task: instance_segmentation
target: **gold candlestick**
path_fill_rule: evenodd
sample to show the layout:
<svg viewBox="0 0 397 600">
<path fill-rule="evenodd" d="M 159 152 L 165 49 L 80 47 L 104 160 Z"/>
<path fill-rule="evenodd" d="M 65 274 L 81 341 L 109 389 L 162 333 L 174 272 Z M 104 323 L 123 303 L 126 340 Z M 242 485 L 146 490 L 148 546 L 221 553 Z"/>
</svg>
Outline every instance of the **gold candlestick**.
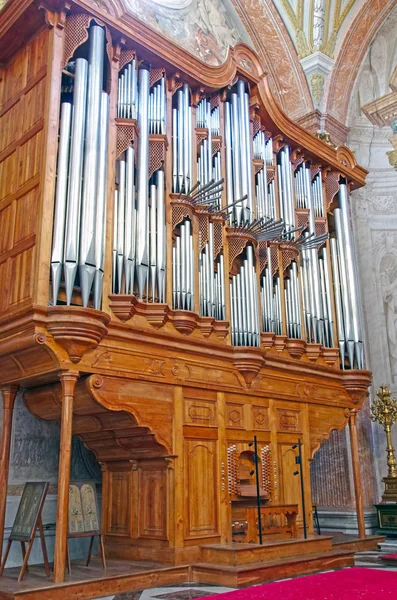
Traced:
<svg viewBox="0 0 397 600">
<path fill-rule="evenodd" d="M 385 491 L 382 497 L 382 502 L 397 502 L 397 463 L 391 437 L 391 427 L 397 420 L 397 399 L 391 397 L 391 391 L 384 385 L 382 385 L 376 395 L 377 397 L 373 402 L 371 409 L 372 414 L 371 419 L 376 422 L 382 425 L 386 434 L 387 444 L 386 452 L 387 452 L 388 475 L 383 480 L 385 484 Z"/>
</svg>

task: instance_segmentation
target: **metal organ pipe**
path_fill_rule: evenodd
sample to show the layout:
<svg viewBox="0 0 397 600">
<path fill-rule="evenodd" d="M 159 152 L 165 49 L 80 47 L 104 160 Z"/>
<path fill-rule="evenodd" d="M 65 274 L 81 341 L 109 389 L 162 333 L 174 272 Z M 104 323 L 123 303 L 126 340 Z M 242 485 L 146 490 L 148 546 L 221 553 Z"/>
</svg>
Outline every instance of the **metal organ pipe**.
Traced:
<svg viewBox="0 0 397 600">
<path fill-rule="evenodd" d="M 71 304 L 74 282 L 77 271 L 77 267 L 80 233 L 80 214 L 84 145 L 86 114 L 88 62 L 82 58 L 76 60 L 73 99 L 73 112 L 69 169 L 69 178 L 64 253 L 64 269 L 67 305 Z"/>
<path fill-rule="evenodd" d="M 175 245 L 173 249 L 173 290 L 174 308 L 186 310 L 194 310 L 194 260 L 193 237 L 191 229 L 191 223 L 189 219 L 185 219 L 183 223 L 178 227 L 179 235 L 176 235 Z"/>
<path fill-rule="evenodd" d="M 134 58 L 130 63 L 126 65 L 122 73 L 119 74 L 118 100 L 117 105 L 117 118 L 136 119 L 137 115 L 137 80 L 136 61 Z"/>
<path fill-rule="evenodd" d="M 99 144 L 101 100 L 103 77 L 104 49 L 105 33 L 103 28 L 96 26 L 90 27 L 89 43 L 87 110 L 84 157 L 83 190 L 81 208 L 81 233 L 79 267 L 79 274 L 83 306 L 87 306 L 95 274 L 95 222 L 97 206 L 97 194 L 99 155 Z"/>
<path fill-rule="evenodd" d="M 246 250 L 246 256 L 241 265 L 238 273 L 232 276 L 231 280 L 232 324 L 232 341 L 234 345 L 259 347 L 260 343 L 259 310 L 257 295 L 258 291 L 257 280 L 254 263 L 253 253 L 253 249 L 251 245 L 247 245 Z"/>
<path fill-rule="evenodd" d="M 137 171 L 137 219 L 136 252 L 136 263 L 139 298 L 143 298 L 148 277 L 149 266 L 148 265 L 148 246 L 147 242 L 148 212 L 148 179 L 149 157 L 149 116 L 148 112 L 149 96 L 149 81 L 150 75 L 149 70 L 145 67 L 139 68 L 139 75 L 138 82 L 139 86 L 138 91 L 139 102 L 138 107 L 138 121 L 140 134 L 138 144 L 138 155 L 139 157 Z"/>
<path fill-rule="evenodd" d="M 192 186 L 192 114 L 192 110 L 190 104 L 190 90 L 188 85 L 184 83 L 183 87 L 176 92 L 176 106 L 173 111 L 173 192 L 188 194 Z"/>
<path fill-rule="evenodd" d="M 106 232 L 106 200 L 107 192 L 108 136 L 108 124 L 109 102 L 108 94 L 102 91 L 101 99 L 100 126 L 98 171 L 97 194 L 96 229 L 95 230 L 95 266 L 94 289 L 94 306 L 98 311 L 101 307 L 104 269 L 105 238 Z"/>
<path fill-rule="evenodd" d="M 51 263 L 52 286 L 53 292 L 53 304 L 55 305 L 57 301 L 62 272 L 64 249 L 65 227 L 67 199 L 68 170 L 70 141 L 70 135 L 72 115 L 72 105 L 67 102 L 63 102 L 61 108 L 61 115 L 57 172 L 56 192 L 52 250 Z"/>
<path fill-rule="evenodd" d="M 250 131 L 248 96 L 245 90 L 245 83 L 240 80 L 232 91 L 230 99 L 224 103 L 225 113 L 225 125 L 226 165 L 227 197 L 228 204 L 237 203 L 233 208 L 231 222 L 239 226 L 246 221 L 251 222 L 253 215 L 253 200 L 252 161 L 252 143 Z M 242 201 L 237 201 L 246 196 Z M 228 184 L 233 181 L 233 185 Z"/>
</svg>

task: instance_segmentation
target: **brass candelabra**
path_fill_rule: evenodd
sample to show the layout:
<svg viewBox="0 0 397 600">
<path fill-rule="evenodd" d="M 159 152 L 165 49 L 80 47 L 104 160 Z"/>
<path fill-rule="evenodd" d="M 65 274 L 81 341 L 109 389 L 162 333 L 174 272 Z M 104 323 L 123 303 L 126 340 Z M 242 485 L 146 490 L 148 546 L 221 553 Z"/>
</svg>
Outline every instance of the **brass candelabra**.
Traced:
<svg viewBox="0 0 397 600">
<path fill-rule="evenodd" d="M 371 419 L 376 422 L 382 425 L 386 434 L 387 446 L 386 450 L 387 454 L 388 476 L 383 478 L 385 485 L 385 491 L 382 497 L 382 502 L 397 502 L 397 463 L 394 448 L 392 443 L 391 430 L 392 425 L 397 421 L 397 399 L 391 396 L 391 391 L 384 385 L 382 385 L 376 395 L 377 397 L 373 402 L 371 409 L 372 414 Z"/>
</svg>

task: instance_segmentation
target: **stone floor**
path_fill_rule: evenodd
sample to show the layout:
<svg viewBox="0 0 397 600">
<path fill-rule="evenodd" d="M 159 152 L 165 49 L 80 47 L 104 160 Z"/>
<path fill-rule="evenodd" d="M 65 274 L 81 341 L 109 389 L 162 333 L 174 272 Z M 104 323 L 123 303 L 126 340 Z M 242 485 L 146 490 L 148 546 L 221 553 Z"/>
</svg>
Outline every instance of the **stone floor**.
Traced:
<svg viewBox="0 0 397 600">
<path fill-rule="evenodd" d="M 118 594 L 114 596 L 110 596 L 98 598 L 97 600 L 193 600 L 219 593 L 233 591 L 233 588 L 230 588 L 218 586 L 210 586 L 193 583 L 186 583 L 178 586 L 155 588 Z"/>
</svg>

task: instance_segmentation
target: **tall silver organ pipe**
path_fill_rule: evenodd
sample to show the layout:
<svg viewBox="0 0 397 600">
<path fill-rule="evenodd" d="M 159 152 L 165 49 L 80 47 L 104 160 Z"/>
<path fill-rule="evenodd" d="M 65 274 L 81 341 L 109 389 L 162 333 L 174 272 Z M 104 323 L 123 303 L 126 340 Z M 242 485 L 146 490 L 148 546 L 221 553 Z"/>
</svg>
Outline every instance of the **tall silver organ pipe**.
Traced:
<svg viewBox="0 0 397 600">
<path fill-rule="evenodd" d="M 274 184 L 272 181 L 269 185 L 267 181 L 266 157 L 267 153 L 266 144 L 266 137 L 263 131 L 259 130 L 253 140 L 254 152 L 254 157 L 257 159 L 263 160 L 263 166 L 256 175 L 256 199 L 257 217 L 260 218 L 265 217 L 275 219 L 276 215 L 274 197 Z"/>
<path fill-rule="evenodd" d="M 129 63 L 128 63 L 119 75 L 118 90 L 117 114 L 118 118 L 136 119 L 137 115 L 138 94 L 137 93 L 137 79 L 136 60 L 134 59 Z"/>
<path fill-rule="evenodd" d="M 73 113 L 69 167 L 69 178 L 65 234 L 64 257 L 64 270 L 67 305 L 71 304 L 74 283 L 77 271 L 77 266 L 80 235 L 80 218 L 81 196 L 86 116 L 88 62 L 82 58 L 76 60 L 73 96 Z"/>
<path fill-rule="evenodd" d="M 164 135 L 166 132 L 166 106 L 165 83 L 164 75 L 157 84 L 153 86 L 149 96 L 149 132 L 155 134 L 160 134 Z"/>
<path fill-rule="evenodd" d="M 89 30 L 88 59 L 77 58 L 74 64 L 73 97 L 73 107 L 68 103 L 63 103 L 61 109 L 61 122 L 59 144 L 53 242 L 51 265 L 54 305 L 57 301 L 63 268 L 66 292 L 66 304 L 71 304 L 78 266 L 82 301 L 83 305 L 87 307 L 94 282 L 93 302 L 96 309 L 100 309 L 102 295 L 104 256 L 105 216 L 107 173 L 108 95 L 102 91 L 104 67 L 105 37 L 103 28 L 93 25 Z"/>
<path fill-rule="evenodd" d="M 190 104 L 190 90 L 188 85 L 184 83 L 183 87 L 176 92 L 176 105 L 173 110 L 173 192 L 178 193 L 188 193 L 192 186 L 192 158 L 193 154 L 192 147 L 192 110 Z"/>
<path fill-rule="evenodd" d="M 336 303 L 337 307 L 337 318 L 338 340 L 342 358 L 347 356 L 350 367 L 363 369 L 363 353 L 361 311 L 359 303 L 358 285 L 354 263 L 354 247 L 350 224 L 347 187 L 345 183 L 341 183 L 338 196 L 340 208 L 334 209 L 336 241 L 332 241 L 332 255 Z"/>
<path fill-rule="evenodd" d="M 51 272 L 52 280 L 53 300 L 54 306 L 57 301 L 61 279 L 63 262 L 67 197 L 68 171 L 70 143 L 70 135 L 72 115 L 72 105 L 68 102 L 63 102 L 61 108 L 61 114 L 57 171 L 54 223 L 53 232 L 53 243 L 51 261 Z"/>
<path fill-rule="evenodd" d="M 262 330 L 265 332 L 272 332 L 278 335 L 282 335 L 282 326 L 281 303 L 279 276 L 273 277 L 272 267 L 271 250 L 269 246 L 267 249 L 267 256 L 268 258 L 267 265 L 263 273 L 261 283 L 261 302 Z"/>
<path fill-rule="evenodd" d="M 285 283 L 284 289 L 286 309 L 286 317 L 287 335 L 291 338 L 301 338 L 302 334 L 301 303 L 300 305 L 300 290 L 297 267 L 296 263 L 292 262 L 287 271 L 287 276 L 284 283 Z"/>
<path fill-rule="evenodd" d="M 213 224 L 209 223 L 209 240 L 200 254 L 199 259 L 199 282 L 200 314 L 203 316 L 209 316 L 219 320 L 224 320 L 226 316 L 224 281 L 224 257 L 221 253 L 215 262 L 214 259 L 214 239 Z"/>
<path fill-rule="evenodd" d="M 246 222 L 251 222 L 253 215 L 253 181 L 252 158 L 252 143 L 250 131 L 249 108 L 249 101 L 248 94 L 245 89 L 245 83 L 240 79 L 232 90 L 230 99 L 224 103 L 225 115 L 225 129 L 224 133 L 226 150 L 227 205 L 235 203 L 231 217 L 231 222 L 236 225 Z M 237 201 L 244 198 L 241 202 Z"/>
<path fill-rule="evenodd" d="M 266 166 L 273 166 L 273 149 L 272 138 L 270 137 L 266 140 L 265 153 L 265 158 Z"/>
<path fill-rule="evenodd" d="M 97 208 L 99 153 L 100 123 L 103 76 L 105 32 L 103 28 L 96 26 L 90 28 L 89 43 L 87 109 L 84 156 L 83 186 L 81 208 L 81 232 L 79 266 L 79 275 L 83 306 L 87 306 L 95 274 L 95 228 Z"/>
<path fill-rule="evenodd" d="M 136 263 L 138 290 L 138 294 L 139 298 L 143 298 L 148 277 L 149 265 L 147 232 L 148 224 L 148 197 L 149 189 L 148 185 L 149 151 L 149 88 L 150 73 L 149 69 L 143 66 L 139 69 L 138 86 L 139 97 L 138 112 L 139 137 L 138 144 L 137 181 L 137 217 L 136 240 Z"/>
<path fill-rule="evenodd" d="M 173 248 L 173 308 L 185 310 L 194 310 L 194 273 L 195 267 L 194 254 L 193 237 L 190 219 L 185 219 L 183 223 L 179 226 L 179 235 L 176 235 L 175 244 Z"/>
<path fill-rule="evenodd" d="M 233 345 L 244 346 L 254 346 L 259 347 L 260 343 L 259 309 L 258 302 L 258 288 L 253 256 L 253 249 L 251 245 L 246 246 L 246 256 L 241 265 L 238 273 L 232 276 L 230 285 L 231 297 L 231 310 L 232 316 L 231 323 L 232 341 Z"/>
<path fill-rule="evenodd" d="M 314 177 L 311 185 L 312 189 L 313 207 L 315 217 L 324 217 L 324 205 L 322 183 L 321 172 Z"/>
<path fill-rule="evenodd" d="M 150 186 L 150 195 L 151 201 L 149 209 L 149 245 L 150 267 L 150 286 L 148 296 L 148 300 L 155 302 L 164 302 L 165 296 L 165 284 L 166 244 L 164 193 L 164 170 L 159 170 L 152 176 L 152 182 Z"/>
<path fill-rule="evenodd" d="M 98 174 L 97 191 L 97 206 L 95 236 L 95 266 L 94 289 L 94 306 L 98 311 L 101 306 L 103 284 L 106 224 L 106 207 L 107 185 L 107 172 L 108 156 L 107 152 L 108 142 L 108 127 L 109 99 L 106 92 L 102 92 L 101 100 L 100 123 L 99 148 Z"/>
<path fill-rule="evenodd" d="M 279 194 L 280 216 L 285 223 L 285 230 L 286 234 L 295 229 L 295 211 L 293 185 L 292 172 L 292 168 L 290 160 L 290 150 L 288 146 L 284 146 L 279 152 L 277 156 L 277 164 L 278 184 Z"/>
</svg>

